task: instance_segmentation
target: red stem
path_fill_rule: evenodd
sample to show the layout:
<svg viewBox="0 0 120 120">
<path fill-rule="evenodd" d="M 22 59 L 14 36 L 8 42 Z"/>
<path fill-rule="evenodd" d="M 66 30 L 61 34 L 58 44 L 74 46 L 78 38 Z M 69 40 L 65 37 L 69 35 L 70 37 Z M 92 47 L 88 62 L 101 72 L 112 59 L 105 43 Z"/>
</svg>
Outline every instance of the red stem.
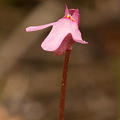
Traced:
<svg viewBox="0 0 120 120">
<path fill-rule="evenodd" d="M 67 49 L 65 56 L 64 65 L 63 69 L 63 73 L 61 87 L 61 93 L 60 98 L 59 111 L 59 119 L 57 120 L 64 120 L 64 114 L 65 104 L 66 90 L 67 80 L 68 68 L 69 60 L 70 52 L 72 51 L 68 50 Z"/>
</svg>

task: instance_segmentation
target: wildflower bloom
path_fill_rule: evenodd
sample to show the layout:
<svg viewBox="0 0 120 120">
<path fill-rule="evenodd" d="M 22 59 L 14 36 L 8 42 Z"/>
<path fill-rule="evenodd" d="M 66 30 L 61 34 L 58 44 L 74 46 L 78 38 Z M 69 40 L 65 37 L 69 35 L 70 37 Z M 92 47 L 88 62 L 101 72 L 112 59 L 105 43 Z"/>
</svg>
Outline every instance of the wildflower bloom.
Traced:
<svg viewBox="0 0 120 120">
<path fill-rule="evenodd" d="M 72 50 L 72 44 L 73 46 L 74 42 L 77 42 L 83 44 L 88 44 L 88 42 L 83 41 L 81 35 L 81 33 L 79 29 L 79 22 L 80 18 L 79 11 L 78 9 L 68 9 L 67 5 L 65 11 L 65 16 L 61 19 L 60 19 L 56 22 L 51 23 L 39 26 L 31 26 L 27 28 L 26 29 L 27 32 L 35 31 L 44 29 L 48 27 L 53 26 L 52 29 L 49 34 L 42 43 L 41 46 L 44 50 L 49 51 L 54 51 L 55 54 L 60 56 L 60 55 L 64 54 L 66 50 Z"/>
</svg>

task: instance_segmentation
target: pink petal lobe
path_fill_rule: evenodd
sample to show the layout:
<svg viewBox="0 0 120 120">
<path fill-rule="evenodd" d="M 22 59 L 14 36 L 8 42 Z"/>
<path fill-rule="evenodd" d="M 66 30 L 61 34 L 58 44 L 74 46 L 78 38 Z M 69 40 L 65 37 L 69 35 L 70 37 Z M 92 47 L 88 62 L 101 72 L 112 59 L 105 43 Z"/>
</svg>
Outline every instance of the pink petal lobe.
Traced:
<svg viewBox="0 0 120 120">
<path fill-rule="evenodd" d="M 80 10 L 76 9 L 73 14 L 72 17 L 78 24 L 79 27 L 79 22 L 80 18 L 79 11 Z"/>
<path fill-rule="evenodd" d="M 72 32 L 72 37 L 74 41 L 82 44 L 88 44 L 88 42 L 83 41 L 81 35 L 81 31 L 80 33 L 79 29 L 77 29 Z"/>
<path fill-rule="evenodd" d="M 47 51 L 54 51 L 59 48 L 59 47 L 66 36 L 70 33 L 71 33 L 71 29 L 72 29 L 71 25 L 73 21 L 70 20 L 65 18 L 63 18 L 59 20 L 54 24 L 52 29 L 50 33 L 46 38 L 41 45 L 42 48 Z"/>
<path fill-rule="evenodd" d="M 66 9 L 65 10 L 65 16 L 69 14 L 69 10 L 67 6 L 68 5 L 65 5 Z"/>
<path fill-rule="evenodd" d="M 51 26 L 55 24 L 57 22 L 52 22 L 54 23 L 51 23 L 39 26 L 31 26 L 26 28 L 26 31 L 29 32 L 41 30 Z"/>
</svg>

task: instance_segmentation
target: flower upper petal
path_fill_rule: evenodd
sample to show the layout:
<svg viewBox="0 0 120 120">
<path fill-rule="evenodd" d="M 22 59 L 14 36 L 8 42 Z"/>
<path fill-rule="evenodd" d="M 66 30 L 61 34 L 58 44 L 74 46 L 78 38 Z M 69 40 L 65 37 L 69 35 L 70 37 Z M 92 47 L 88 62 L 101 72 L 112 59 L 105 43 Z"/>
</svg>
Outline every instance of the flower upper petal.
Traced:
<svg viewBox="0 0 120 120">
<path fill-rule="evenodd" d="M 54 23 L 51 23 L 39 26 L 31 26 L 26 28 L 26 31 L 29 32 L 41 30 L 51 26 L 57 22 L 52 22 Z"/>
<path fill-rule="evenodd" d="M 75 22 L 77 22 L 77 23 L 79 27 L 79 22 L 80 18 L 79 11 L 78 9 L 68 9 L 67 5 L 65 5 L 66 9 L 65 10 L 65 15 L 66 17 L 69 13 L 71 15 Z"/>
<path fill-rule="evenodd" d="M 71 28 L 73 21 L 70 20 L 66 18 L 63 18 L 59 20 L 54 24 L 52 29 L 50 33 L 43 42 L 41 46 L 44 50 L 49 51 L 55 51 L 57 48 L 58 50 L 58 48 L 61 44 L 65 37 L 70 33 L 71 33 L 72 29 L 72 26 Z"/>
<path fill-rule="evenodd" d="M 69 10 L 67 6 L 68 5 L 65 5 L 66 9 L 65 10 L 65 16 L 69 14 Z"/>
<path fill-rule="evenodd" d="M 80 16 L 79 13 L 79 11 L 80 10 L 76 9 L 73 14 L 72 17 L 78 24 L 79 27 Z"/>
</svg>

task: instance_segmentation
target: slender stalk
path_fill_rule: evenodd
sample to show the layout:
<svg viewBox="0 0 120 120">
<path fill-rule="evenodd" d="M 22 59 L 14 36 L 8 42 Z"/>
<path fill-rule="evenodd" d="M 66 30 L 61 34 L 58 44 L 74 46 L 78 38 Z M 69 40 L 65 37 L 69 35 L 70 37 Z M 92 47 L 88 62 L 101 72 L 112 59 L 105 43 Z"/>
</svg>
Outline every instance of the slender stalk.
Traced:
<svg viewBox="0 0 120 120">
<path fill-rule="evenodd" d="M 59 116 L 58 120 L 64 120 L 64 114 L 65 104 L 66 90 L 67 80 L 68 68 L 69 60 L 70 52 L 72 51 L 68 50 L 67 49 L 65 56 L 64 65 L 63 69 L 63 73 L 61 87 L 60 101 L 59 108 Z"/>
</svg>

